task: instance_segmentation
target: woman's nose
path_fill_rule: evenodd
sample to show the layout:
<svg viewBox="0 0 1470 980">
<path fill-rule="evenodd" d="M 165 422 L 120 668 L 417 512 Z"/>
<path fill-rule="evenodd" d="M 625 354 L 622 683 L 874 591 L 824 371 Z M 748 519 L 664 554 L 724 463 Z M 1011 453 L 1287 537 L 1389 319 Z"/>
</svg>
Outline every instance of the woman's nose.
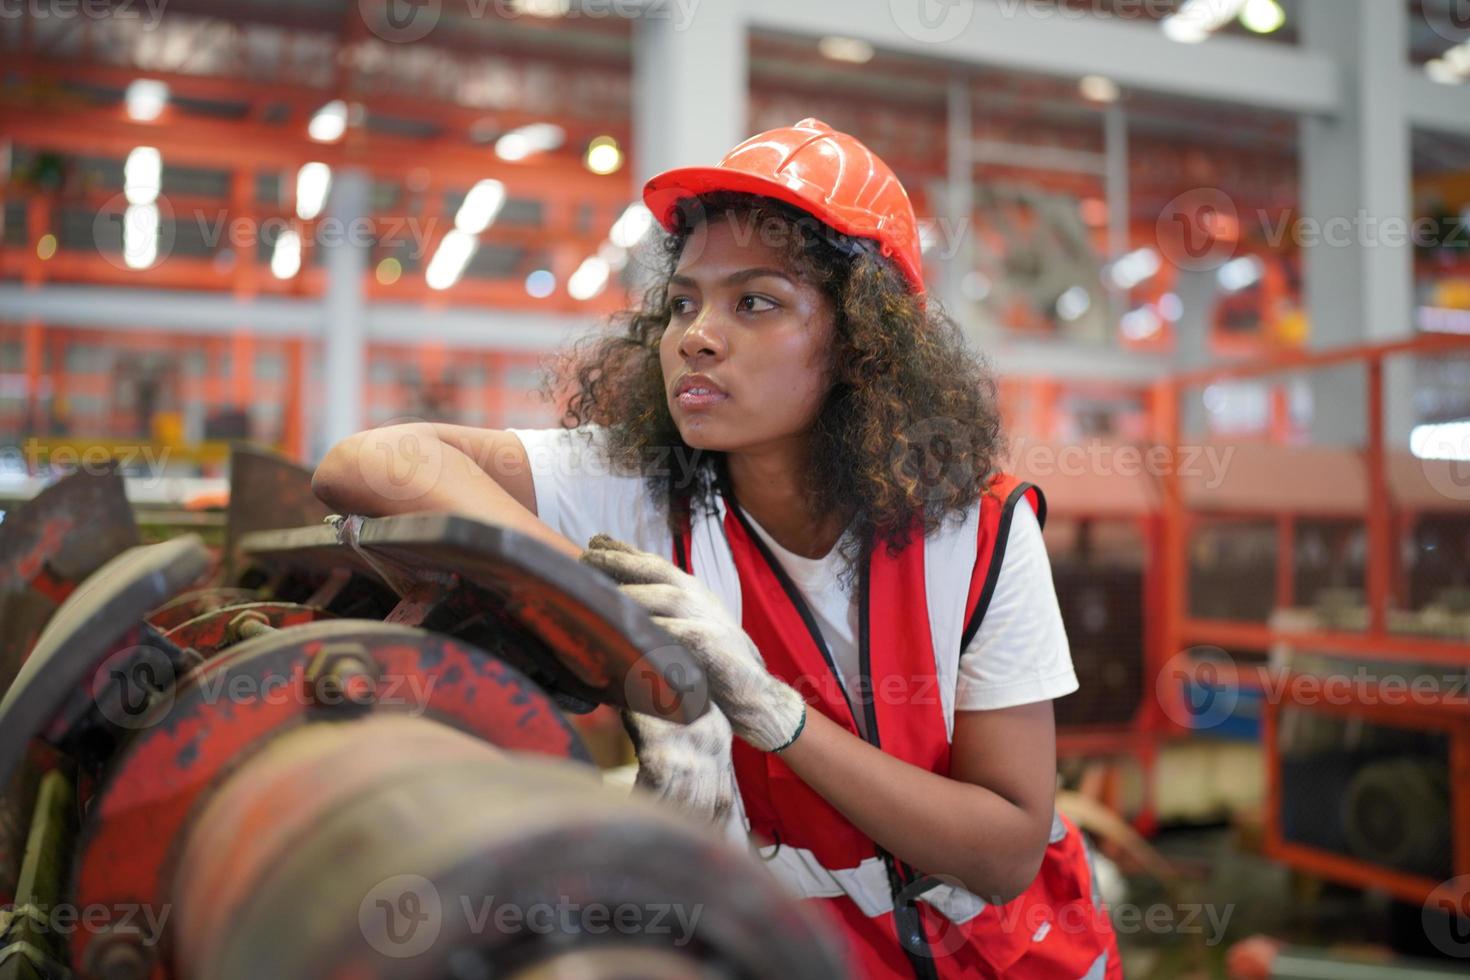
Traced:
<svg viewBox="0 0 1470 980">
<path fill-rule="evenodd" d="M 680 339 L 679 352 L 685 359 L 693 359 L 702 356 L 722 357 L 726 351 L 723 328 L 710 308 L 706 307 L 692 320 Z"/>
</svg>

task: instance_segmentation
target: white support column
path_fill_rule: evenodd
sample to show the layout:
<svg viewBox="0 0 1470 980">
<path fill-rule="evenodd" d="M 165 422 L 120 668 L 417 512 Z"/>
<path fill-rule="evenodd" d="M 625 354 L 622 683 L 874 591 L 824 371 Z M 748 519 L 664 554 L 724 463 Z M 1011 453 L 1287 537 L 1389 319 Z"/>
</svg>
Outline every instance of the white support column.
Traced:
<svg viewBox="0 0 1470 980">
<path fill-rule="evenodd" d="M 324 411 L 321 431 L 314 434 L 319 441 L 310 448 L 314 457 L 338 441 L 363 428 L 363 408 L 366 373 L 366 312 L 364 281 L 368 263 L 367 249 L 354 241 L 355 235 L 332 236 L 323 246 L 326 283 L 322 305 L 324 332 Z M 369 213 L 371 180 L 365 171 L 349 170 L 336 174 L 328 203 L 328 214 L 347 228 L 353 227 Z"/>
<path fill-rule="evenodd" d="M 634 165 L 637 186 L 654 174 L 675 166 L 713 165 L 729 150 L 749 136 L 747 104 L 747 28 L 739 3 L 664 0 L 650 4 L 634 23 L 633 86 Z"/>
<path fill-rule="evenodd" d="M 1113 103 L 1107 107 L 1104 114 L 1105 188 L 1108 219 L 1107 262 L 1115 262 L 1130 250 L 1131 199 L 1129 178 L 1130 172 L 1127 111 L 1121 103 Z M 1109 284 L 1107 292 L 1111 313 L 1110 322 L 1116 326 L 1118 320 L 1126 311 L 1126 297 L 1122 291 Z"/>
<path fill-rule="evenodd" d="M 1208 367 L 1212 359 L 1209 347 L 1212 314 L 1218 295 L 1216 269 L 1196 270 L 1180 269 L 1174 290 L 1180 299 L 1181 315 L 1175 326 L 1176 344 L 1173 366 L 1182 370 L 1194 370 Z M 1209 433 L 1209 417 L 1204 405 L 1202 389 L 1192 388 L 1184 391 L 1181 397 L 1181 430 L 1188 439 L 1203 439 Z"/>
<path fill-rule="evenodd" d="M 957 72 L 950 80 L 947 97 L 947 151 L 945 197 L 945 221 L 937 225 L 935 246 L 944 263 L 940 282 L 944 304 L 971 342 L 979 349 L 985 349 L 992 339 L 993 327 L 982 317 L 975 315 L 973 302 L 964 295 L 964 282 L 975 266 L 973 217 L 975 200 L 975 164 L 973 138 L 973 104 L 968 76 Z"/>
<path fill-rule="evenodd" d="M 1303 0 L 1301 37 L 1306 48 L 1331 56 L 1340 69 L 1344 90 L 1343 112 L 1335 119 L 1305 116 L 1300 126 L 1304 273 L 1312 346 L 1321 349 L 1392 340 L 1411 334 L 1413 321 L 1413 280 L 1410 122 L 1405 102 L 1408 13 L 1404 4 L 1371 0 Z M 1314 373 L 1314 437 L 1330 444 L 1361 445 L 1365 437 L 1365 373 L 1358 367 Z M 1400 359 L 1385 372 L 1385 436 L 1390 443 L 1406 442 L 1414 420 L 1411 367 Z"/>
</svg>

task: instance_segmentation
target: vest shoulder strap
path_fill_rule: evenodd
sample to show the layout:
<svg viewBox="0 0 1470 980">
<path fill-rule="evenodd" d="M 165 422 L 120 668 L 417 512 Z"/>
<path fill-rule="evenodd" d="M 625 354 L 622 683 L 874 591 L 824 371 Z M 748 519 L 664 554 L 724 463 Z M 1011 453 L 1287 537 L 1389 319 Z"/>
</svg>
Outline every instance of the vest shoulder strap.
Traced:
<svg viewBox="0 0 1470 980">
<path fill-rule="evenodd" d="M 1020 481 L 1011 475 L 1002 473 L 995 476 L 981 495 L 977 553 L 967 596 L 965 624 L 961 642 L 961 652 L 968 647 L 979 629 L 993 595 L 1004 558 L 1011 522 L 1015 508 L 1023 498 L 1029 498 L 1039 524 L 1044 527 L 1046 516 L 1046 500 L 1040 489 L 1033 484 Z"/>
</svg>

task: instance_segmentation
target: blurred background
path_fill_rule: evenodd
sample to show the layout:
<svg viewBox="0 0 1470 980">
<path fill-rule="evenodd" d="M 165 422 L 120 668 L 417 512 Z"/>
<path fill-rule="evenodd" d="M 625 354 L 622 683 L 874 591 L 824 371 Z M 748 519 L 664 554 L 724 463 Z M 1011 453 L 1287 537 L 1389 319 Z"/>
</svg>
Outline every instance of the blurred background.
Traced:
<svg viewBox="0 0 1470 980">
<path fill-rule="evenodd" d="M 543 358 L 628 303 L 649 218 L 636 196 L 644 178 L 670 166 L 713 162 L 746 135 L 812 115 L 861 138 L 900 174 L 923 221 L 930 288 L 998 371 L 1013 469 L 1042 485 L 1052 503 L 1047 540 L 1083 690 L 1057 704 L 1063 777 L 1108 857 L 1104 877 L 1136 976 L 1413 976 L 1470 967 L 1470 23 L 1464 0 L 134 0 L 0 0 L 0 497 L 14 507 L 66 472 L 116 459 L 150 535 L 222 526 L 231 443 L 248 441 L 309 467 L 340 437 L 408 417 L 492 427 L 555 425 L 560 412 L 537 394 Z"/>
</svg>

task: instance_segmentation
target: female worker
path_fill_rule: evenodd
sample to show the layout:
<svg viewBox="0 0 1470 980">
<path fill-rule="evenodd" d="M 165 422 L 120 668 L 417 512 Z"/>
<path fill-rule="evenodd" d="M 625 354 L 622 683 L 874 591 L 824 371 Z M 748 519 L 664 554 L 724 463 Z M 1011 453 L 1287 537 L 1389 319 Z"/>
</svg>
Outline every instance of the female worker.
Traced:
<svg viewBox="0 0 1470 980">
<path fill-rule="evenodd" d="M 704 665 L 716 710 L 690 728 L 629 716 L 644 785 L 705 815 L 732 814 L 780 879 L 833 912 L 863 977 L 1120 977 L 1112 931 L 1096 900 L 1080 832 L 1053 812 L 1056 770 L 1052 700 L 1077 688 L 1041 536 L 1041 493 L 995 472 L 1000 430 L 990 377 L 964 348 L 952 323 L 925 300 L 916 217 L 892 170 L 854 138 L 813 119 L 751 137 L 714 166 L 671 170 L 648 181 L 642 197 L 668 236 L 654 283 L 618 331 L 570 354 L 560 377 L 571 384 L 568 429 L 502 432 L 424 423 L 359 434 L 333 448 L 314 477 L 318 494 L 345 514 L 451 509 L 522 529 L 606 572 Z M 385 475 L 414 440 L 434 448 L 438 464 Z"/>
</svg>

